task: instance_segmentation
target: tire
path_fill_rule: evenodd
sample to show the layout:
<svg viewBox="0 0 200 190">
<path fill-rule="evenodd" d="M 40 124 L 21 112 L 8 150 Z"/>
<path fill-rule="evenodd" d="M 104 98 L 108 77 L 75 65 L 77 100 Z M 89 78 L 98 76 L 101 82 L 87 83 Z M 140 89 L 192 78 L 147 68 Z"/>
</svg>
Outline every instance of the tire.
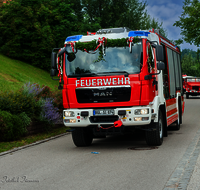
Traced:
<svg viewBox="0 0 200 190">
<path fill-rule="evenodd" d="M 175 124 L 173 127 L 174 130 L 180 130 L 180 119 L 178 117 L 178 120 L 174 122 Z"/>
<path fill-rule="evenodd" d="M 190 94 L 186 93 L 186 99 L 189 99 L 189 95 Z"/>
<path fill-rule="evenodd" d="M 146 143 L 149 145 L 159 146 L 162 145 L 163 142 L 164 128 L 163 118 L 161 110 L 159 110 L 158 121 L 159 122 L 154 122 L 150 124 L 150 128 L 153 128 L 157 130 L 153 131 L 146 131 L 145 134 L 146 139 Z"/>
<path fill-rule="evenodd" d="M 81 147 L 90 146 L 93 140 L 93 135 L 92 130 L 91 130 L 88 128 L 84 128 L 80 127 L 82 128 L 78 127 L 80 128 L 75 128 L 74 132 L 73 130 L 72 133 L 72 138 L 74 143 L 77 147 Z"/>
</svg>

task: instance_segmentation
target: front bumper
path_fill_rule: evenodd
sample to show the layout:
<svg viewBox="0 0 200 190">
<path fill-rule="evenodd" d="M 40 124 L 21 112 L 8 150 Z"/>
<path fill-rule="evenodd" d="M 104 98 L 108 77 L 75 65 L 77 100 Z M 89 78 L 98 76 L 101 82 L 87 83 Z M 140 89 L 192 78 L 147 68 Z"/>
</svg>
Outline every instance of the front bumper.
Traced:
<svg viewBox="0 0 200 190">
<path fill-rule="evenodd" d="M 63 110 L 63 122 L 65 126 L 70 127 L 85 127 L 99 125 L 113 125 L 115 121 L 120 120 L 122 121 L 124 127 L 125 126 L 141 125 L 145 125 L 149 124 L 155 115 L 151 113 L 151 109 L 150 106 L 142 106 L 144 107 L 139 107 L 119 108 L 109 108 L 114 110 L 114 111 L 113 115 L 95 115 L 95 114 L 94 110 L 98 110 L 96 109 L 67 109 Z M 147 114 L 144 114 L 136 115 L 134 111 L 138 109 L 147 109 L 149 110 Z M 65 111 L 72 111 L 73 113 L 73 117 L 66 117 L 65 115 Z M 98 108 L 101 110 L 104 108 Z M 82 115 L 87 115 L 85 116 L 80 116 Z M 124 113 L 123 115 L 121 114 Z"/>
<path fill-rule="evenodd" d="M 186 94 L 195 96 L 200 95 L 200 91 L 190 90 L 191 91 L 186 91 Z"/>
</svg>

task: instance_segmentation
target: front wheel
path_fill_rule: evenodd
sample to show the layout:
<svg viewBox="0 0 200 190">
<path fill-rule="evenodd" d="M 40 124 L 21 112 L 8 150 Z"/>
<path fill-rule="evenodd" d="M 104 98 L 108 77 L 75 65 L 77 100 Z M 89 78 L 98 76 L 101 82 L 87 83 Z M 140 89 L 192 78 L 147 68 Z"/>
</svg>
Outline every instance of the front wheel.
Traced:
<svg viewBox="0 0 200 190">
<path fill-rule="evenodd" d="M 72 138 L 74 143 L 77 147 L 81 147 L 90 146 L 93 140 L 93 134 L 91 129 L 82 127 L 78 127 L 77 129 L 76 127 L 74 131 L 72 131 Z"/>
<path fill-rule="evenodd" d="M 161 110 L 159 110 L 158 118 L 158 122 L 154 122 L 150 124 L 151 126 L 149 127 L 155 129 L 155 131 L 146 131 L 145 135 L 146 139 L 146 143 L 149 145 L 159 146 L 162 145 L 163 141 L 163 135 L 164 129 L 163 118 Z"/>
<path fill-rule="evenodd" d="M 190 94 L 186 93 L 186 99 L 189 99 L 189 95 Z"/>
</svg>

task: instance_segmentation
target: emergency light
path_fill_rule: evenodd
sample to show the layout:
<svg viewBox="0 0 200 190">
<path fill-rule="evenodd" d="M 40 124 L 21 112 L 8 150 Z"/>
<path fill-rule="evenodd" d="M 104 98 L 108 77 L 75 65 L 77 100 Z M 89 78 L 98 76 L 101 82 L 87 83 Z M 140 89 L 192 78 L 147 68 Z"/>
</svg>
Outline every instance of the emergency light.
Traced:
<svg viewBox="0 0 200 190">
<path fill-rule="evenodd" d="M 148 36 L 149 33 L 150 35 L 150 32 L 140 31 L 130 31 L 128 35 L 128 37 L 141 36 Z"/>
<path fill-rule="evenodd" d="M 66 38 L 65 42 L 74 41 L 79 41 L 82 37 L 84 35 L 76 35 L 74 36 L 70 36 Z"/>
</svg>

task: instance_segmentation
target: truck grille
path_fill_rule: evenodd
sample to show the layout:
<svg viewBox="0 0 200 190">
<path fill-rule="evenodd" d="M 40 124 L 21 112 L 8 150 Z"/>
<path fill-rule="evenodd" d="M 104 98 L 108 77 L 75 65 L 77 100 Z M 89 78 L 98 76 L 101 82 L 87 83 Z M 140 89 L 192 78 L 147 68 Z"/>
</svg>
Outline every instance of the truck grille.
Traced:
<svg viewBox="0 0 200 190">
<path fill-rule="evenodd" d="M 108 87 L 95 87 L 81 88 L 77 88 L 76 90 L 76 94 L 78 103 L 95 103 L 112 102 L 121 102 L 128 101 L 130 100 L 131 92 L 131 87 L 129 86 L 110 86 Z"/>
<path fill-rule="evenodd" d="M 199 91 L 199 86 L 193 86 L 192 89 L 193 90 Z"/>
</svg>

